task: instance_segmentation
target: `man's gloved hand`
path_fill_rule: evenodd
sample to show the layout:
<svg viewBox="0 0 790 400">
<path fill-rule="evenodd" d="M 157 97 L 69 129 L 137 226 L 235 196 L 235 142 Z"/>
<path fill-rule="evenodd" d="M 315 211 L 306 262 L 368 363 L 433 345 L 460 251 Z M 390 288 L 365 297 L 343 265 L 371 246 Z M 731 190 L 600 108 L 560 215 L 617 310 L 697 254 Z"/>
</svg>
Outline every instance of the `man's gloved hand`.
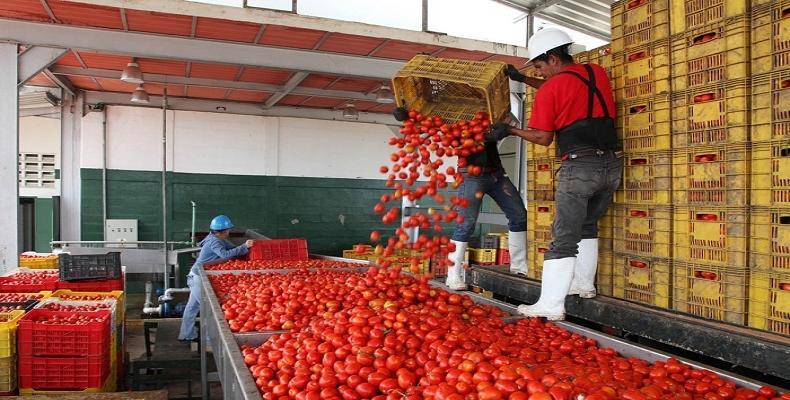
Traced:
<svg viewBox="0 0 790 400">
<path fill-rule="evenodd" d="M 401 122 L 406 120 L 409 118 L 408 111 L 405 107 L 398 107 L 394 109 L 393 109 L 392 113 L 395 119 Z"/>
<path fill-rule="evenodd" d="M 485 138 L 485 142 L 497 142 L 507 137 L 511 134 L 511 127 L 507 123 L 502 122 L 490 125 L 490 130 L 486 133 Z"/>
<path fill-rule="evenodd" d="M 508 64 L 507 67 L 506 73 L 510 79 L 515 81 L 524 82 L 526 78 L 526 76 L 518 71 L 518 69 L 511 64 Z"/>
</svg>

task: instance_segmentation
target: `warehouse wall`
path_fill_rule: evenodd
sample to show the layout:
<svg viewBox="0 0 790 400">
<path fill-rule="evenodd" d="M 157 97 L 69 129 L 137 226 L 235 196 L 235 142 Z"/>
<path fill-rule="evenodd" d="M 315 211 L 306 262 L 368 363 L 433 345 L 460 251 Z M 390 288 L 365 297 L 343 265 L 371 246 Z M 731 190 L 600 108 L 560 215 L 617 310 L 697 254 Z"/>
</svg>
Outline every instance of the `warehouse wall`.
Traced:
<svg viewBox="0 0 790 400">
<path fill-rule="evenodd" d="M 239 225 L 276 237 L 303 236 L 309 240 L 311 251 L 334 254 L 356 242 L 366 240 L 370 229 L 381 228 L 379 219 L 370 211 L 380 195 L 386 193 L 378 168 L 390 153 L 386 141 L 393 131 L 381 125 L 298 119 L 168 111 L 168 215 L 169 239 L 182 240 L 188 237 L 191 221 L 190 200 L 197 203 L 199 229 L 207 226 L 211 216 L 225 212 Z M 162 110 L 128 107 L 107 107 L 108 218 L 138 218 L 140 240 L 161 240 L 161 210 Z M 82 120 L 82 240 L 97 240 L 102 238 L 101 181 L 102 153 L 101 113 L 89 113 Z"/>
</svg>

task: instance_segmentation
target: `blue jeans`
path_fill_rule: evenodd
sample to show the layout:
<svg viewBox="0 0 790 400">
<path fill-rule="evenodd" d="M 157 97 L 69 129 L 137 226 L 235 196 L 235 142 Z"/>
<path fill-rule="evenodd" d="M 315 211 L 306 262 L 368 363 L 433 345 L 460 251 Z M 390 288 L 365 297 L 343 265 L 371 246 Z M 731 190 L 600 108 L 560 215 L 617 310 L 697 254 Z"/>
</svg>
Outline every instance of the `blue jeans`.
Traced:
<svg viewBox="0 0 790 400">
<path fill-rule="evenodd" d="M 622 158 L 618 158 L 613 152 L 599 156 L 593 155 L 563 161 L 558 174 L 555 198 L 556 212 L 552 226 L 553 241 L 543 260 L 557 259 L 576 256 L 578 251 L 578 242 L 582 239 L 598 238 L 598 221 L 606 212 L 620 183 L 622 174 Z"/>
<path fill-rule="evenodd" d="M 507 218 L 509 231 L 514 232 L 522 232 L 526 230 L 526 212 L 524 204 L 518 191 L 502 169 L 492 172 L 486 172 L 476 176 L 463 172 L 464 181 L 459 188 L 459 196 L 466 198 L 469 202 L 468 207 L 459 209 L 459 214 L 464 216 L 464 222 L 456 226 L 451 239 L 461 242 L 468 242 L 475 229 L 475 225 L 479 214 L 482 198 L 478 199 L 474 194 L 481 192 L 490 196 L 502 210 Z"/>
<path fill-rule="evenodd" d="M 183 313 L 181 327 L 179 335 L 179 340 L 193 340 L 198 338 L 198 332 L 195 323 L 196 317 L 198 316 L 200 309 L 201 283 L 201 277 L 190 272 L 187 276 L 187 284 L 190 289 L 190 293 L 188 301 Z"/>
</svg>

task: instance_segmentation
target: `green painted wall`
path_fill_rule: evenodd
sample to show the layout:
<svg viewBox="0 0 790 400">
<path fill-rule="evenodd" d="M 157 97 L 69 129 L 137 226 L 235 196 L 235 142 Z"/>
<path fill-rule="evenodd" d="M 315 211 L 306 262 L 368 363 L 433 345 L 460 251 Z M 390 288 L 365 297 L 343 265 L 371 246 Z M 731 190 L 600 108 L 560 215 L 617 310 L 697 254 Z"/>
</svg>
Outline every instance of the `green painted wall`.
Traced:
<svg viewBox="0 0 790 400">
<path fill-rule="evenodd" d="M 382 194 L 389 193 L 381 180 L 311 178 L 168 173 L 168 240 L 188 240 L 191 222 L 191 200 L 197 203 L 197 230 L 205 230 L 213 216 L 220 213 L 228 214 L 237 226 L 256 230 L 270 237 L 306 237 L 311 252 L 331 255 L 340 253 L 355 243 L 367 242 L 370 230 L 386 228 L 371 210 Z M 161 173 L 143 171 L 107 170 L 107 188 L 108 218 L 125 218 L 138 219 L 139 240 L 161 240 Z M 101 169 L 82 169 L 82 240 L 101 240 L 103 235 L 101 203 Z"/>
<path fill-rule="evenodd" d="M 34 225 L 35 251 L 40 252 L 50 252 L 52 249 L 50 243 L 53 239 L 54 231 L 54 210 L 53 205 L 54 203 L 52 198 L 35 198 L 34 203 Z"/>
</svg>

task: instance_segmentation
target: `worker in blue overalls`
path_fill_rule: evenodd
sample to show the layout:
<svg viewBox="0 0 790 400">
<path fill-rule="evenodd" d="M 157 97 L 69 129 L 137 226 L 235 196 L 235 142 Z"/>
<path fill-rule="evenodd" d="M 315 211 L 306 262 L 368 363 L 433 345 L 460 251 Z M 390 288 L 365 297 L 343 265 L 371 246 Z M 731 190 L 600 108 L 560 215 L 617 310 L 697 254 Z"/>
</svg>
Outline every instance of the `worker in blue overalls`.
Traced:
<svg viewBox="0 0 790 400">
<path fill-rule="evenodd" d="M 195 341 L 198 337 L 198 332 L 195 325 L 195 320 L 199 312 L 201 292 L 201 277 L 199 271 L 200 267 L 205 263 L 222 259 L 227 259 L 245 255 L 253 244 L 253 240 L 247 240 L 243 245 L 235 246 L 229 242 L 230 229 L 234 227 L 229 217 L 222 215 L 218 215 L 210 222 L 210 234 L 198 244 L 201 248 L 198 258 L 187 276 L 187 284 L 190 289 L 190 295 L 183 313 L 182 323 L 178 340 L 185 342 Z"/>
</svg>

